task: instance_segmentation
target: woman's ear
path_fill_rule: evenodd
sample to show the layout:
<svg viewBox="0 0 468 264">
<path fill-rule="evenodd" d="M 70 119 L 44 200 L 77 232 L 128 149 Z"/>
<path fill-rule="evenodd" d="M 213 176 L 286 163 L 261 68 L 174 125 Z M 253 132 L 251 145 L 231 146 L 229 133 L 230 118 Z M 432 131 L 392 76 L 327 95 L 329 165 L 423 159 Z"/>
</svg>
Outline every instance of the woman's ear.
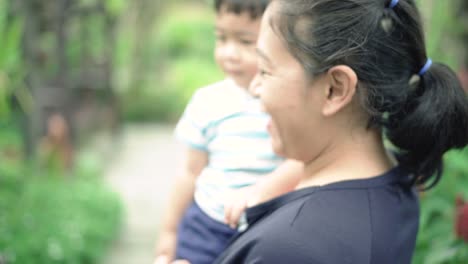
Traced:
<svg viewBox="0 0 468 264">
<path fill-rule="evenodd" d="M 357 83 L 358 81 L 356 73 L 350 67 L 343 65 L 339 65 L 329 69 L 327 73 L 329 83 L 325 91 L 325 103 L 322 109 L 322 114 L 326 116 L 331 116 L 335 114 L 349 105 L 353 98 L 356 93 Z"/>
</svg>

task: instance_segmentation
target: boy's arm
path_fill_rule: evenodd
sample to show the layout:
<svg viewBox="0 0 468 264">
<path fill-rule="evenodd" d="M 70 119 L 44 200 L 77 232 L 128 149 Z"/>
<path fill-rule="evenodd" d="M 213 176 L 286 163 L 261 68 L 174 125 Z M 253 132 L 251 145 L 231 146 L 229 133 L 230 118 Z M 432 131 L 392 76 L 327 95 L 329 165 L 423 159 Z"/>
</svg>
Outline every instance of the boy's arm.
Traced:
<svg viewBox="0 0 468 264">
<path fill-rule="evenodd" d="M 189 148 L 186 154 L 186 159 L 184 163 L 182 174 L 178 177 L 176 179 L 171 191 L 168 204 L 163 214 L 162 224 L 158 234 L 158 241 L 156 247 L 156 256 L 165 255 L 172 260 L 174 257 L 175 252 L 177 227 L 187 208 L 193 200 L 195 183 L 196 179 L 204 168 L 208 163 L 208 154 L 207 152 Z"/>
<path fill-rule="evenodd" d="M 233 228 L 235 228 L 242 214 L 247 207 L 251 207 L 258 204 L 269 200 L 291 191 L 298 185 L 302 177 L 303 171 L 303 163 L 295 160 L 286 160 L 274 171 L 262 179 L 254 185 L 233 191 L 229 196 L 225 204 L 225 218 L 226 224 L 230 225 Z"/>
<path fill-rule="evenodd" d="M 250 197 L 247 202 L 247 206 L 250 207 L 269 200 L 284 194 L 293 190 L 299 183 L 302 177 L 304 167 L 303 163 L 298 161 L 289 159 L 280 165 L 276 170 L 271 173 L 254 185 L 253 193 Z"/>
</svg>

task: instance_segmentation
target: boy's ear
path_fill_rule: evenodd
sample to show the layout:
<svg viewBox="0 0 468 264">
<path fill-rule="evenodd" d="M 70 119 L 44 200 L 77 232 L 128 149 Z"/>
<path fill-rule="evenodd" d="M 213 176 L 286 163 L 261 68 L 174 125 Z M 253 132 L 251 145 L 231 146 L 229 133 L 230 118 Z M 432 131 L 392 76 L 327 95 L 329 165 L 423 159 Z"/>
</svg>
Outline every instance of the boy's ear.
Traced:
<svg viewBox="0 0 468 264">
<path fill-rule="evenodd" d="M 326 116 L 331 116 L 338 112 L 350 104 L 356 92 L 357 85 L 358 79 L 356 73 L 350 67 L 343 65 L 339 65 L 328 69 L 327 75 L 329 83 L 325 91 L 325 103 L 322 109 L 322 114 Z"/>
</svg>

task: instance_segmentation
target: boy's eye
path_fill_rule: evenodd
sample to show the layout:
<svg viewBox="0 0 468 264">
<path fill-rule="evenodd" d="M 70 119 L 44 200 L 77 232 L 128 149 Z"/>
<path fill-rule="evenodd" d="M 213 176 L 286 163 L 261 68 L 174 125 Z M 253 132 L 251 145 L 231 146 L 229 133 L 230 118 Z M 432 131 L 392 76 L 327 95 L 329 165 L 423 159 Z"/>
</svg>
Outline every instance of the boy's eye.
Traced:
<svg viewBox="0 0 468 264">
<path fill-rule="evenodd" d="M 215 36 L 216 40 L 221 41 L 225 41 L 226 39 L 227 38 L 223 35 L 216 34 Z"/>
</svg>

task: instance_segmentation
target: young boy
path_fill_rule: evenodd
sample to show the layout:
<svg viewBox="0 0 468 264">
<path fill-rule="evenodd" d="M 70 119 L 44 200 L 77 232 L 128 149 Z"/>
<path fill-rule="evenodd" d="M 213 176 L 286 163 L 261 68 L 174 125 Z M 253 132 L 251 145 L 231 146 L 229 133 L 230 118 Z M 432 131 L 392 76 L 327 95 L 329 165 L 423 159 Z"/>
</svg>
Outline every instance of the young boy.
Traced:
<svg viewBox="0 0 468 264">
<path fill-rule="evenodd" d="M 193 264 L 212 263 L 227 245 L 230 239 L 246 226 L 246 221 L 241 217 L 246 207 L 254 205 L 293 190 L 299 181 L 303 164 L 290 160 L 286 161 L 275 155 L 272 149 L 267 127 L 270 117 L 263 111 L 259 101 L 249 93 L 248 88 L 257 73 L 256 44 L 260 26 L 261 17 L 269 1 L 265 0 L 216 0 L 216 39 L 215 58 L 217 63 L 226 75 L 225 80 L 200 89 L 194 94 L 176 128 L 176 135 L 188 145 L 184 174 L 176 180 L 168 210 L 165 212 L 156 252 L 160 260 L 186 259 Z"/>
</svg>

